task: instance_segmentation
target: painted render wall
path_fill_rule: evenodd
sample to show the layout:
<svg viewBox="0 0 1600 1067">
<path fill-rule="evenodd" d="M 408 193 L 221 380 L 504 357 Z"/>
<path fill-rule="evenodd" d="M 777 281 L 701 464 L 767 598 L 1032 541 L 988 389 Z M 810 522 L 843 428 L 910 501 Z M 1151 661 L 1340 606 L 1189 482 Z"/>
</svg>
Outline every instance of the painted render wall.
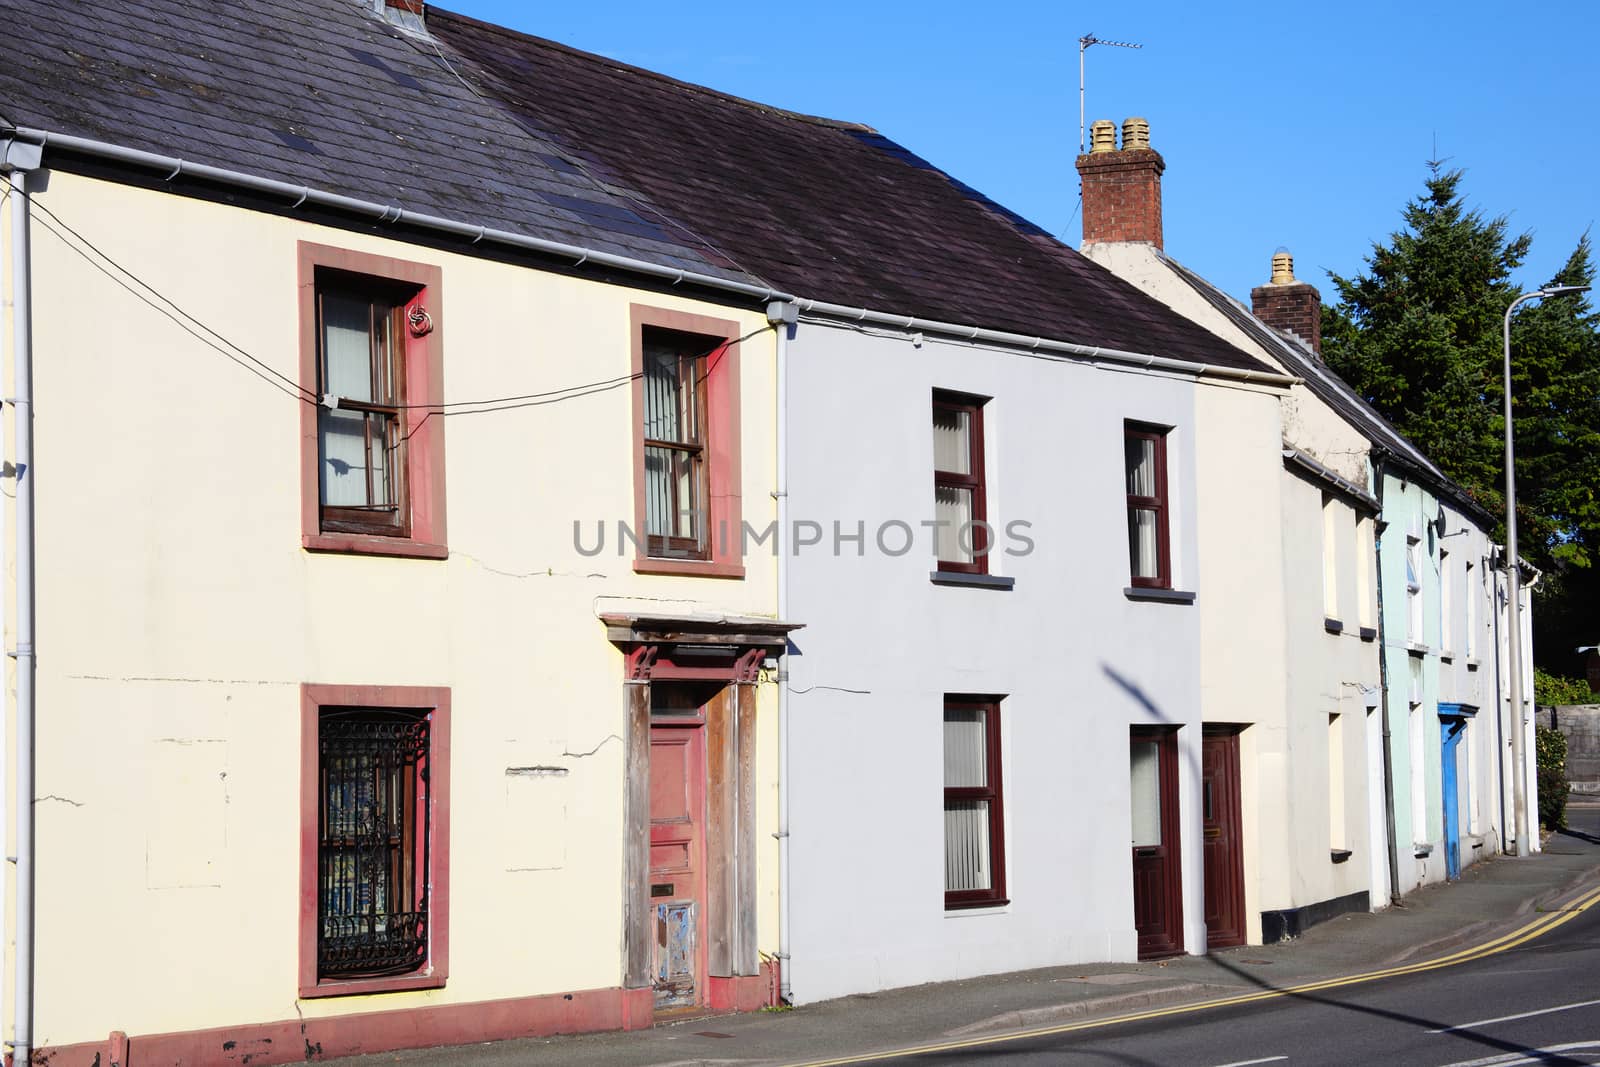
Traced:
<svg viewBox="0 0 1600 1067">
<path fill-rule="evenodd" d="M 1205 721 L 1255 723 L 1241 734 L 1247 911 L 1250 941 L 1260 942 L 1262 911 L 1295 908 L 1367 890 L 1375 903 L 1387 897 L 1378 721 L 1367 712 L 1378 704 L 1379 672 L 1375 642 L 1362 642 L 1359 627 L 1376 625 L 1371 592 L 1361 608 L 1360 569 L 1372 589 L 1374 566 L 1370 542 L 1361 543 L 1357 510 L 1343 496 L 1335 498 L 1337 594 L 1344 631 L 1331 635 L 1324 624 L 1322 488 L 1280 462 L 1281 448 L 1293 447 L 1356 485 L 1370 486 L 1367 438 L 1304 385 L 1278 392 L 1275 405 L 1251 404 L 1222 390 L 1202 391 L 1217 414 L 1202 419 L 1202 435 L 1216 463 L 1213 534 L 1201 548 L 1208 595 L 1199 601 L 1207 640 L 1202 660 Z M 1283 364 L 1174 272 L 1169 258 L 1146 243 L 1107 242 L 1084 246 L 1085 253 L 1197 324 L 1283 371 Z M 1342 864 L 1331 861 L 1334 847 L 1352 851 Z M 1343 841 L 1333 842 L 1334 826 L 1343 824 Z M 1331 714 L 1338 714 L 1337 734 L 1330 733 Z"/>
<path fill-rule="evenodd" d="M 450 418 L 446 435 L 449 560 L 435 561 L 315 554 L 300 549 L 299 403 L 245 373 L 85 262 L 40 224 L 33 235 L 38 484 L 37 1043 L 101 1042 L 114 1028 L 135 1034 L 619 986 L 622 972 L 623 664 L 596 613 L 632 607 L 774 614 L 777 561 L 756 553 L 743 580 L 638 576 L 612 551 L 587 559 L 574 550 L 572 524 L 633 516 L 630 390 L 515 411 Z M 56 172 L 36 199 L 186 311 L 289 377 L 298 377 L 296 241 L 306 240 L 441 266 L 447 401 L 532 393 L 630 374 L 630 301 L 737 320 L 745 332 L 765 325 L 760 309 L 741 310 L 552 274 Z M 297 1001 L 300 691 L 302 682 L 450 686 L 453 695 L 450 974 L 445 989 Z M 769 332 L 745 341 L 741 361 L 743 516 L 757 526 L 774 519 L 774 342 Z M 760 948 L 777 951 L 775 686 L 759 686 Z M 567 767 L 567 776 L 512 781 L 504 768 L 532 763 Z"/>
<path fill-rule="evenodd" d="M 1196 390 L 1199 436 L 1204 445 L 1198 460 L 1200 595 L 1196 602 L 1201 628 L 1201 706 L 1204 723 L 1240 724 L 1240 777 L 1246 937 L 1252 943 L 1260 943 L 1262 908 L 1287 906 L 1290 872 L 1283 860 L 1296 846 L 1291 807 L 1283 798 L 1293 771 L 1283 707 L 1285 679 L 1285 594 L 1282 571 L 1278 396 L 1256 389 L 1209 387 Z"/>
<path fill-rule="evenodd" d="M 1390 718 L 1400 892 L 1446 879 L 1439 714 L 1439 702 L 1468 704 L 1479 708 L 1457 750 L 1463 867 L 1502 847 L 1501 789 L 1510 787 L 1509 769 L 1497 774 L 1498 752 L 1511 741 L 1488 655 L 1466 656 L 1465 562 L 1474 562 L 1475 649 L 1488 649 L 1499 609 L 1491 609 L 1490 540 L 1474 521 L 1452 507 L 1443 507 L 1445 537 L 1439 537 L 1440 501 L 1430 490 L 1388 468 L 1382 473 L 1384 512 L 1388 525 L 1380 540 L 1383 593 L 1384 646 L 1389 682 L 1387 709 Z M 1420 552 L 1421 631 L 1409 631 L 1405 557 L 1407 540 L 1415 538 Z M 1445 643 L 1440 548 L 1449 554 L 1450 640 Z"/>
<path fill-rule="evenodd" d="M 1200 615 L 1193 605 L 1130 601 L 1122 434 L 1124 418 L 1168 424 L 1175 587 L 1195 591 L 1199 578 L 1195 386 L 1190 380 L 805 321 L 789 347 L 790 518 L 819 523 L 830 543 L 791 556 L 791 614 L 807 622 L 791 655 L 791 977 L 795 998 L 808 1002 L 851 993 L 1070 962 L 1135 959 L 1129 833 L 1128 731 L 1131 724 L 1179 724 L 1185 948 L 1203 952 L 1198 805 Z M 1031 555 L 992 555 L 991 571 L 1016 579 L 1011 590 L 933 585 L 935 562 L 927 533 L 904 555 L 887 555 L 874 541 L 880 523 L 897 519 L 913 526 L 933 516 L 931 395 L 936 387 L 993 397 L 984 408 L 990 522 L 1030 521 Z M 945 693 L 1000 694 L 1008 905 L 947 912 L 943 899 L 942 699 Z M 831 545 L 834 521 L 848 534 L 865 523 L 865 547 Z"/>
</svg>

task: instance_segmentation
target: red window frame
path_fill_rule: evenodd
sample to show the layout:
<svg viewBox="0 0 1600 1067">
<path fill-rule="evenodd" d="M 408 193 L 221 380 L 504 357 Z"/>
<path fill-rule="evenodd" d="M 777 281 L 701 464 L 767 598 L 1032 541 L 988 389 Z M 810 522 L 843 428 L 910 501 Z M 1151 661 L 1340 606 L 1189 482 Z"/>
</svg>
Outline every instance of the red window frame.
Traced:
<svg viewBox="0 0 1600 1067">
<path fill-rule="evenodd" d="M 999 697 L 958 694 L 947 694 L 943 702 L 943 711 L 976 709 L 985 711 L 985 787 L 943 787 L 946 809 L 951 802 L 988 801 L 990 861 L 991 876 L 989 888 L 978 890 L 945 890 L 944 898 L 946 910 L 1003 905 L 1009 902 L 1006 891 L 1003 788 Z"/>
<path fill-rule="evenodd" d="M 430 414 L 443 400 L 443 335 L 442 272 L 439 267 L 301 241 L 298 246 L 300 334 L 300 380 L 309 398 L 323 393 L 321 292 L 328 286 L 377 295 L 396 304 L 392 325 L 400 396 L 383 411 L 394 416 L 402 445 L 397 465 L 395 490 L 400 510 L 393 521 L 369 519 L 321 503 L 320 404 L 302 403 L 301 444 L 302 547 L 314 551 L 440 559 L 446 558 L 444 418 Z"/>
<path fill-rule="evenodd" d="M 632 436 L 634 463 L 634 540 L 637 546 L 633 566 L 635 573 L 741 579 L 746 575 L 742 555 L 742 498 L 740 398 L 740 324 L 734 321 L 637 304 L 630 306 L 632 362 Z M 681 554 L 688 546 L 665 546 L 674 554 L 652 555 L 647 526 L 644 356 L 646 337 L 677 337 L 695 346 L 695 355 L 704 355 L 701 406 L 703 417 L 700 474 L 706 517 L 702 546 L 696 546 L 697 555 Z"/>
<path fill-rule="evenodd" d="M 1124 466 L 1126 466 L 1126 450 L 1128 442 L 1135 440 L 1153 441 L 1153 460 L 1155 467 L 1156 495 L 1150 496 L 1127 493 L 1127 519 L 1131 533 L 1135 512 L 1151 511 L 1156 517 L 1158 575 L 1143 576 L 1136 573 L 1132 546 L 1130 542 L 1130 583 L 1133 587 L 1167 589 L 1172 587 L 1169 526 L 1167 454 L 1167 438 L 1171 428 L 1151 424 L 1127 421 L 1124 428 Z"/>
<path fill-rule="evenodd" d="M 302 685 L 299 958 L 299 997 L 308 998 L 439 988 L 447 983 L 449 952 L 449 901 L 450 690 L 444 687 L 307 685 Z M 388 709 L 412 711 L 429 717 L 428 750 L 423 763 L 429 776 L 426 859 L 416 884 L 427 887 L 428 954 L 424 967 L 411 973 L 381 977 L 321 978 L 318 963 L 321 785 L 320 730 L 324 709 Z"/>
<path fill-rule="evenodd" d="M 937 571 L 974 574 L 987 574 L 989 545 L 986 500 L 983 408 L 987 398 L 935 389 L 932 400 L 932 413 L 944 411 L 968 414 L 969 475 L 934 469 L 935 494 L 941 487 L 970 490 L 972 497 L 971 541 L 973 549 L 973 562 L 937 558 Z"/>
</svg>

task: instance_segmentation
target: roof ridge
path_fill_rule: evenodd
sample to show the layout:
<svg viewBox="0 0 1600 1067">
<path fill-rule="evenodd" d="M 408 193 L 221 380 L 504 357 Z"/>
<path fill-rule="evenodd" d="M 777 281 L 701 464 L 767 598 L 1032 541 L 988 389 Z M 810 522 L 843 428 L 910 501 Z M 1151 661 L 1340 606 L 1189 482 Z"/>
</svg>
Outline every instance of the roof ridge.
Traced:
<svg viewBox="0 0 1600 1067">
<path fill-rule="evenodd" d="M 688 81 L 549 39 L 429 4 L 428 17 L 442 15 L 450 19 L 479 26 L 493 35 L 511 37 L 530 42 L 591 62 L 597 63 L 753 110 L 775 114 L 804 123 L 851 132 L 881 135 L 879 131 L 867 124 L 805 113 L 724 92 L 695 82 Z"/>
<path fill-rule="evenodd" d="M 1264 332 L 1284 356 L 1301 363 L 1300 374 L 1308 381 L 1317 380 L 1342 393 L 1357 405 L 1359 412 L 1371 420 L 1374 428 L 1385 432 L 1408 451 L 1413 465 L 1422 464 L 1419 473 L 1428 475 L 1459 502 L 1466 502 L 1488 515 L 1482 504 L 1462 485 L 1440 466 L 1419 446 L 1397 428 L 1357 391 L 1296 337 L 1293 344 L 1290 338 L 1264 322 L 1240 301 L 1219 289 L 1211 282 L 1185 266 L 1163 250 L 1158 250 L 1156 254 L 1205 299 L 1216 305 L 1212 297 L 1220 298 L 1243 318 L 1240 327 L 1253 326 L 1256 330 L 1245 329 L 1247 333 Z M 1372 441 L 1375 447 L 1394 453 L 1393 446 L 1380 441 Z"/>
</svg>

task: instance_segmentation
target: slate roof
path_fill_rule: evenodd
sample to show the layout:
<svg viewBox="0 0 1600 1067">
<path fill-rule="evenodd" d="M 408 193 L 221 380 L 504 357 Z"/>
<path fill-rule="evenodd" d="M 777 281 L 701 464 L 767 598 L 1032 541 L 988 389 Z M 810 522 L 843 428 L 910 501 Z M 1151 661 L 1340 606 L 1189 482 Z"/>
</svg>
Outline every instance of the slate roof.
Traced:
<svg viewBox="0 0 1600 1067">
<path fill-rule="evenodd" d="M 430 31 L 466 66 L 465 75 L 502 99 L 535 131 L 619 182 L 638 189 L 765 284 L 829 303 L 1249 370 L 1272 370 L 866 125 L 804 116 L 740 99 L 430 6 L 426 14 Z"/>
<path fill-rule="evenodd" d="M 1174 273 L 1193 288 L 1205 300 L 1266 350 L 1288 373 L 1303 378 L 1305 387 L 1372 442 L 1392 455 L 1402 465 L 1463 508 L 1492 525 L 1497 520 L 1374 409 L 1361 396 L 1300 341 L 1288 337 L 1264 323 L 1243 305 L 1164 253 L 1161 258 Z"/>
<path fill-rule="evenodd" d="M 637 191 L 598 181 L 560 146 L 533 133 L 495 101 L 483 99 L 459 79 L 432 44 L 400 33 L 355 0 L 266 0 L 257 4 L 209 0 L 0 0 L 6 55 L 0 66 L 0 125 L 44 129 L 291 182 L 349 196 L 725 278 L 754 282 L 643 203 Z"/>
<path fill-rule="evenodd" d="M 9 45 L 0 72 L 0 123 L 98 140 L 438 216 L 872 310 L 1253 371 L 1272 369 L 1193 323 L 867 126 L 795 115 L 430 7 L 428 39 L 400 33 L 358 0 L 277 0 L 254 4 L 199 0 L 0 0 Z"/>
</svg>

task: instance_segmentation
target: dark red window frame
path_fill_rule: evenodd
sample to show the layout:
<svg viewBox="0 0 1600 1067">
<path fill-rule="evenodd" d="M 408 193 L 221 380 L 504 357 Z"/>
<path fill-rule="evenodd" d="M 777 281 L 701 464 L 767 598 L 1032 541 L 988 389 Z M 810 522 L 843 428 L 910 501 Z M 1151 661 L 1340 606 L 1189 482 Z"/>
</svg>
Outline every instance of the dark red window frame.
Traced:
<svg viewBox="0 0 1600 1067">
<path fill-rule="evenodd" d="M 308 998 L 438 988 L 447 984 L 449 956 L 450 690 L 444 687 L 308 685 L 302 685 L 299 997 Z M 429 808 L 415 813 L 427 841 L 414 840 L 415 887 L 426 906 L 427 956 L 420 966 L 403 974 L 325 977 L 319 969 L 319 933 L 322 928 L 321 891 L 324 782 L 321 754 L 321 728 L 325 712 L 368 709 L 376 711 L 405 711 L 427 719 L 427 750 L 418 766 L 427 772 L 426 802 Z"/>
<path fill-rule="evenodd" d="M 987 522 L 985 474 L 983 408 L 987 399 L 971 395 L 937 390 L 933 392 L 932 411 L 966 412 L 969 417 L 969 475 L 934 469 L 935 492 L 941 488 L 954 488 L 970 490 L 972 495 L 971 538 L 974 559 L 972 563 L 937 558 L 937 570 L 944 572 L 987 574 L 989 541 L 987 530 L 983 524 Z"/>
<path fill-rule="evenodd" d="M 323 287 L 346 287 L 353 283 L 401 304 L 392 324 L 396 380 L 403 390 L 391 405 L 369 405 L 381 416 L 392 416 L 403 447 L 397 449 L 395 476 L 400 510 L 389 519 L 321 505 L 322 465 L 319 428 L 323 408 L 310 402 L 301 405 L 301 546 L 311 551 L 393 556 L 441 560 L 448 557 L 445 505 L 444 418 L 431 417 L 443 398 L 444 317 L 441 267 L 301 241 L 297 246 L 300 361 L 300 382 L 309 397 L 323 393 L 323 321 L 318 296 Z"/>
<path fill-rule="evenodd" d="M 742 329 L 739 322 L 637 304 L 630 305 L 634 476 L 635 573 L 741 579 L 746 575 L 742 556 L 741 391 L 740 356 Z M 652 556 L 647 533 L 644 353 L 646 331 L 701 340 L 697 353 L 705 354 L 702 382 L 703 428 L 701 472 L 705 518 L 703 552 L 696 556 Z"/>
<path fill-rule="evenodd" d="M 1168 589 L 1172 584 L 1169 526 L 1167 456 L 1166 444 L 1169 428 L 1156 425 L 1129 421 L 1124 428 L 1125 458 L 1127 442 L 1135 440 L 1152 440 L 1156 482 L 1156 495 L 1150 496 L 1127 494 L 1127 520 L 1131 530 L 1136 512 L 1151 511 L 1156 517 L 1158 575 L 1154 576 L 1142 576 L 1133 572 L 1135 563 L 1130 542 L 1130 584 L 1134 587 Z"/>
<path fill-rule="evenodd" d="M 983 787 L 943 787 L 945 805 L 953 801 L 988 801 L 991 879 L 989 889 L 944 891 L 946 910 L 1007 904 L 1002 769 L 1001 764 L 1000 697 L 951 694 L 944 697 L 943 709 L 982 709 L 985 713 L 985 778 L 987 785 Z"/>
</svg>

